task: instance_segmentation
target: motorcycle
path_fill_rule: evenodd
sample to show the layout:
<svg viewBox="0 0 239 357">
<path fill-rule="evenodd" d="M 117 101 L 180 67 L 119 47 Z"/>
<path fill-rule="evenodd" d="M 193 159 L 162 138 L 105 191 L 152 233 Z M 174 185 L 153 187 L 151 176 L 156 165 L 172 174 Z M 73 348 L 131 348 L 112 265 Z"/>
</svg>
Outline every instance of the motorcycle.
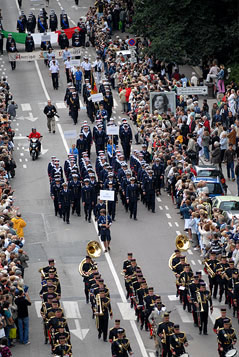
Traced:
<svg viewBox="0 0 239 357">
<path fill-rule="evenodd" d="M 39 154 L 40 156 L 39 147 L 40 140 L 42 137 L 41 135 L 40 139 L 34 138 L 31 138 L 30 140 L 29 151 L 33 161 L 34 161 L 38 158 Z"/>
</svg>

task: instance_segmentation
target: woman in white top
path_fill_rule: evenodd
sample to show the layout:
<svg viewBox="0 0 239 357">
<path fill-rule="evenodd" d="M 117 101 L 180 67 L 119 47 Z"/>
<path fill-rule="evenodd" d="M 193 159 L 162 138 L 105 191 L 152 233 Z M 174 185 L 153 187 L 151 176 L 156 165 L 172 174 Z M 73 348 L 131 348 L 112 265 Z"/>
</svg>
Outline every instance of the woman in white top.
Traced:
<svg viewBox="0 0 239 357">
<path fill-rule="evenodd" d="M 233 89 L 231 89 L 231 93 L 228 98 L 229 109 L 230 109 L 234 117 L 235 113 L 235 108 L 236 100 L 235 102 L 236 97 L 235 90 Z"/>
<path fill-rule="evenodd" d="M 200 223 L 198 227 L 198 228 L 200 235 L 200 243 L 202 256 L 204 256 L 206 252 L 206 248 L 210 243 L 212 236 L 211 226 L 210 223 L 205 223 L 207 224 Z"/>
</svg>

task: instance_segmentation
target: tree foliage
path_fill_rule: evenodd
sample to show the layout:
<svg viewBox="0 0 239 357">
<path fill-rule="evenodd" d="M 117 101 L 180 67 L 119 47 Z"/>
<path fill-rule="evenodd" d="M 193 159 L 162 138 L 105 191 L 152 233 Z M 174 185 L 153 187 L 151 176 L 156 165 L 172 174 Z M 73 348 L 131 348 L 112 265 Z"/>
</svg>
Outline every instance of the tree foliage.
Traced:
<svg viewBox="0 0 239 357">
<path fill-rule="evenodd" d="M 150 39 L 151 43 L 149 51 L 158 58 L 179 63 L 186 63 L 199 64 L 203 57 L 208 57 L 217 58 L 225 63 L 228 61 L 239 61 L 239 0 L 139 0 L 135 0 L 135 14 L 133 20 L 132 31 L 138 35 L 142 35 Z"/>
</svg>

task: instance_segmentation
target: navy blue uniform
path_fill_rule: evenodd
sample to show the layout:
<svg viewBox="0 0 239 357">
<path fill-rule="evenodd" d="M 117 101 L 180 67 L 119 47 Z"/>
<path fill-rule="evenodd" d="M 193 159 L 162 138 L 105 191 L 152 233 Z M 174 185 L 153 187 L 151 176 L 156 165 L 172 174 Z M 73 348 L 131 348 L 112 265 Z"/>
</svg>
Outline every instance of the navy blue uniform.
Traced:
<svg viewBox="0 0 239 357">
<path fill-rule="evenodd" d="M 66 189 L 67 190 L 62 190 L 60 196 L 60 203 L 62 211 L 63 219 L 63 221 L 69 223 L 70 211 L 71 199 L 71 195 L 70 190 Z"/>
<path fill-rule="evenodd" d="M 73 205 L 72 208 L 72 213 L 73 215 L 76 210 L 77 215 L 80 216 L 81 210 L 81 184 L 79 180 L 74 181 L 73 179 L 71 182 L 70 180 L 69 186 L 68 186 L 71 193 L 71 201 Z"/>
<path fill-rule="evenodd" d="M 85 216 L 85 220 L 87 220 L 87 218 L 90 223 L 91 221 L 92 204 L 93 200 L 93 190 L 92 186 L 88 185 L 89 186 L 84 186 L 82 189 L 82 200 L 84 207 Z"/>
<path fill-rule="evenodd" d="M 135 183 L 127 186 L 126 191 L 126 198 L 129 202 L 130 217 L 131 219 L 133 214 L 135 220 L 137 216 L 137 210 L 138 192 L 138 187 Z"/>
</svg>

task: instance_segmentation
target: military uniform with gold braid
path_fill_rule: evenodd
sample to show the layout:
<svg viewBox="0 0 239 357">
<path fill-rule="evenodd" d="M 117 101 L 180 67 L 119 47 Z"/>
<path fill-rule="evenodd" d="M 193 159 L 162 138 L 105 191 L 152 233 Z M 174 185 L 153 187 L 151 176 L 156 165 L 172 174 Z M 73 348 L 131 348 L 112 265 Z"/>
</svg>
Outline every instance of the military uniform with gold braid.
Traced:
<svg viewBox="0 0 239 357">
<path fill-rule="evenodd" d="M 72 356 L 72 347 L 70 343 L 69 345 L 66 341 L 65 335 L 61 335 L 60 337 L 59 335 L 59 344 L 55 345 L 53 351 L 54 355 L 57 356 Z"/>
<path fill-rule="evenodd" d="M 150 326 L 148 319 L 152 311 L 154 310 L 156 299 L 159 298 L 159 295 L 154 294 L 154 289 L 153 287 L 149 287 L 148 290 L 148 295 L 147 295 L 144 297 L 145 307 L 144 321 L 145 325 L 145 330 L 148 331 L 148 329 Z"/>
<path fill-rule="evenodd" d="M 113 357 L 128 357 L 128 355 L 133 355 L 129 340 L 125 337 L 124 336 L 124 330 L 120 328 L 120 329 L 117 330 L 117 334 L 118 338 L 114 340 L 114 341 L 111 346 L 112 356 Z"/>
<path fill-rule="evenodd" d="M 208 274 L 209 282 L 209 287 L 211 294 L 212 296 L 213 294 L 213 298 L 217 298 L 218 284 L 217 269 L 219 261 L 216 258 L 216 253 L 212 252 L 210 254 L 210 259 L 206 261 L 205 262 L 205 267 Z"/>
<path fill-rule="evenodd" d="M 179 325 L 174 325 L 174 332 L 170 337 L 170 349 L 174 356 L 178 357 L 185 353 L 185 346 L 187 346 L 188 345 L 187 338 L 185 333 L 180 331 L 179 329 Z"/>
<path fill-rule="evenodd" d="M 197 307 L 200 314 L 199 333 L 200 334 L 202 333 L 202 329 L 205 336 L 206 334 L 207 336 L 208 315 L 209 313 L 209 303 L 211 312 L 213 309 L 211 295 L 209 291 L 204 288 L 206 288 L 206 284 L 203 282 L 204 283 L 200 283 L 200 289 L 197 293 Z"/>
<path fill-rule="evenodd" d="M 237 340 L 236 334 L 234 328 L 230 327 L 230 319 L 226 318 L 225 318 L 223 322 L 224 324 L 223 328 L 219 329 L 218 334 L 218 349 L 220 357 L 225 357 L 226 353 L 232 349 Z"/>
<path fill-rule="evenodd" d="M 159 323 L 157 331 L 157 336 L 158 334 L 161 339 L 162 349 L 162 357 L 167 357 L 173 355 L 171 354 L 170 345 L 170 339 L 172 335 L 174 332 L 174 323 L 170 321 L 169 320 L 169 313 L 165 312 L 167 313 L 164 313 L 164 321 L 160 323 Z"/>
<path fill-rule="evenodd" d="M 185 270 L 181 273 L 179 278 L 178 281 L 181 287 L 185 289 L 181 291 L 181 292 L 183 300 L 183 307 L 185 311 L 187 305 L 188 311 L 189 312 L 191 312 L 191 305 L 188 299 L 189 291 L 189 286 L 192 280 L 193 276 L 192 270 L 191 272 L 190 270 L 190 266 L 189 264 L 185 264 L 184 269 Z"/>
<path fill-rule="evenodd" d="M 227 293 L 227 280 L 225 274 L 226 269 L 229 268 L 229 263 L 227 262 L 227 258 L 226 256 L 222 256 L 220 262 L 217 264 L 216 268 L 216 272 L 219 285 L 219 302 L 223 301 L 222 300 L 222 297 L 225 291 L 225 299 L 226 301 Z"/>
<path fill-rule="evenodd" d="M 110 299 L 106 297 L 105 298 L 105 293 L 103 289 L 102 289 L 98 295 L 96 297 L 96 305 L 95 310 L 96 320 L 96 324 L 98 331 L 98 337 L 100 340 L 102 333 L 103 335 L 103 341 L 107 341 L 108 324 L 109 316 L 109 314 L 111 318 L 113 315 L 111 307 Z"/>
<path fill-rule="evenodd" d="M 115 341 L 118 337 L 118 329 L 122 329 L 123 336 L 124 338 L 126 337 L 125 330 L 125 329 L 120 327 L 120 320 L 116 319 L 115 322 L 115 326 L 110 329 L 109 332 L 109 342 L 111 342 L 111 343 Z"/>
</svg>

